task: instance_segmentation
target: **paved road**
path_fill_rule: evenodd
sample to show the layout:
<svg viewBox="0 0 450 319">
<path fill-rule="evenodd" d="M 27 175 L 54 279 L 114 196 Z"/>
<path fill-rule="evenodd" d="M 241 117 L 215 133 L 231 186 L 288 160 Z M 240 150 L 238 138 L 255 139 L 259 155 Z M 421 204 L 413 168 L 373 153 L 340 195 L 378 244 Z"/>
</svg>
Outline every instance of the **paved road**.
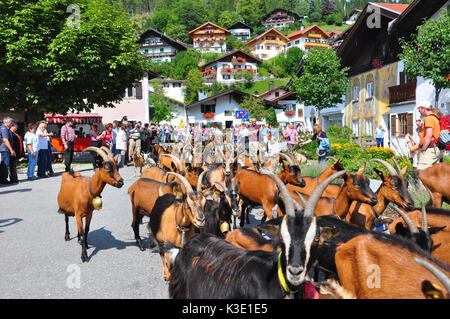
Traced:
<svg viewBox="0 0 450 319">
<path fill-rule="evenodd" d="M 61 171 L 54 177 L 28 182 L 25 174 L 18 174 L 22 182 L 17 185 L 0 187 L 0 298 L 168 298 L 167 285 L 163 280 L 161 261 L 156 249 L 142 252 L 136 246 L 131 226 L 131 206 L 127 190 L 134 181 L 133 174 L 133 167 L 127 167 L 119 171 L 125 182 L 124 188 L 117 189 L 107 185 L 102 193 L 103 210 L 94 212 L 88 239 L 90 247 L 88 254 L 90 261 L 82 264 L 80 257 L 81 248 L 77 242 L 77 230 L 74 218 L 70 218 L 71 241 L 64 242 L 65 223 L 63 215 L 57 213 L 57 195 L 60 186 Z M 75 168 L 85 176 L 91 176 L 93 172 L 89 163 Z M 260 218 L 261 210 L 253 210 L 251 216 L 252 225 L 256 225 Z M 148 242 L 147 225 L 141 225 L 141 236 Z M 374 189 L 380 184 L 375 181 L 370 184 Z"/>
</svg>

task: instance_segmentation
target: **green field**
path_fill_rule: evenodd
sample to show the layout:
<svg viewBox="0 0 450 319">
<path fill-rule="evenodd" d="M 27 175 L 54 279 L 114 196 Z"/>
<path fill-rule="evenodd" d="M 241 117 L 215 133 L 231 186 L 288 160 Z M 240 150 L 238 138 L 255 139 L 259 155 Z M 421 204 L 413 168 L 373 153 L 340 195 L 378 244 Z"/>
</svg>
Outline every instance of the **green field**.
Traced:
<svg viewBox="0 0 450 319">
<path fill-rule="evenodd" d="M 289 82 L 289 78 L 282 78 L 280 79 L 276 78 L 272 78 L 274 79 L 270 79 L 259 81 L 253 82 L 252 86 L 248 89 L 243 89 L 244 92 L 252 94 L 256 91 L 260 92 L 258 93 L 260 94 L 268 90 L 269 89 L 269 85 L 272 81 L 274 86 L 275 87 L 282 86 L 287 84 Z"/>
</svg>

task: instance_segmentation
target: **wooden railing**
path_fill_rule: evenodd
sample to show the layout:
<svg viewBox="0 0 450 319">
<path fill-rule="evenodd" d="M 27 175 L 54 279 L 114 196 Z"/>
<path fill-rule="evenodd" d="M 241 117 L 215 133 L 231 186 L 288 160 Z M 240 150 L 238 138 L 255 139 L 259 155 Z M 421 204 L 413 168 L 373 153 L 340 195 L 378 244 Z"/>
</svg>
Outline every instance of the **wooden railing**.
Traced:
<svg viewBox="0 0 450 319">
<path fill-rule="evenodd" d="M 408 83 L 395 86 L 391 87 L 389 87 L 389 102 L 390 104 L 402 102 L 406 101 L 415 100 L 416 96 L 416 82 L 408 82 Z"/>
</svg>

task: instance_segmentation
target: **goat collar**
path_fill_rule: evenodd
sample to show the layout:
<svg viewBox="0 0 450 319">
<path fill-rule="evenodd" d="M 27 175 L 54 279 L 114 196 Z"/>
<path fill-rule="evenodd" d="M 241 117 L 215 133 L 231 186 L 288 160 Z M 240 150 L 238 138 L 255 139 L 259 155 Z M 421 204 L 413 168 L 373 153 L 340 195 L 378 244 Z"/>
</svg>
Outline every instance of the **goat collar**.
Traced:
<svg viewBox="0 0 450 319">
<path fill-rule="evenodd" d="M 278 278 L 281 285 L 286 294 L 290 294 L 292 292 L 296 292 L 299 290 L 291 291 L 284 276 L 282 267 L 281 262 L 281 257 L 282 253 L 281 250 L 278 256 Z"/>
<path fill-rule="evenodd" d="M 182 205 L 179 205 L 176 210 L 175 216 L 175 220 L 176 228 L 180 233 L 181 231 L 181 244 L 185 245 L 185 236 L 186 232 L 190 229 L 191 224 L 190 223 L 188 227 L 185 227 L 179 226 L 177 219 L 178 211 L 181 206 Z"/>
<path fill-rule="evenodd" d="M 89 192 L 92 197 L 94 198 L 99 197 L 101 198 L 101 195 L 96 196 L 93 192 L 91 186 L 91 178 L 89 178 L 88 187 Z"/>
</svg>

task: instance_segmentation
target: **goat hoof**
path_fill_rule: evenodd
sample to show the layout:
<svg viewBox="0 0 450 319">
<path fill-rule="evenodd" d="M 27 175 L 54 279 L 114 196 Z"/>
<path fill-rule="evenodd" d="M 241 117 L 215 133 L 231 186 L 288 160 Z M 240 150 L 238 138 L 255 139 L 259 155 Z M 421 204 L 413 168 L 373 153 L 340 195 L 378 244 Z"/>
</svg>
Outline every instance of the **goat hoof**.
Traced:
<svg viewBox="0 0 450 319">
<path fill-rule="evenodd" d="M 150 249 L 151 247 L 151 249 L 156 247 L 157 245 L 155 244 L 157 243 L 151 242 L 149 246 Z"/>
<path fill-rule="evenodd" d="M 88 262 L 89 260 L 87 256 L 88 255 L 82 255 L 81 258 L 82 262 Z"/>
<path fill-rule="evenodd" d="M 70 239 L 70 235 L 68 234 L 66 234 L 64 238 L 65 238 L 65 241 L 69 241 Z"/>
</svg>

